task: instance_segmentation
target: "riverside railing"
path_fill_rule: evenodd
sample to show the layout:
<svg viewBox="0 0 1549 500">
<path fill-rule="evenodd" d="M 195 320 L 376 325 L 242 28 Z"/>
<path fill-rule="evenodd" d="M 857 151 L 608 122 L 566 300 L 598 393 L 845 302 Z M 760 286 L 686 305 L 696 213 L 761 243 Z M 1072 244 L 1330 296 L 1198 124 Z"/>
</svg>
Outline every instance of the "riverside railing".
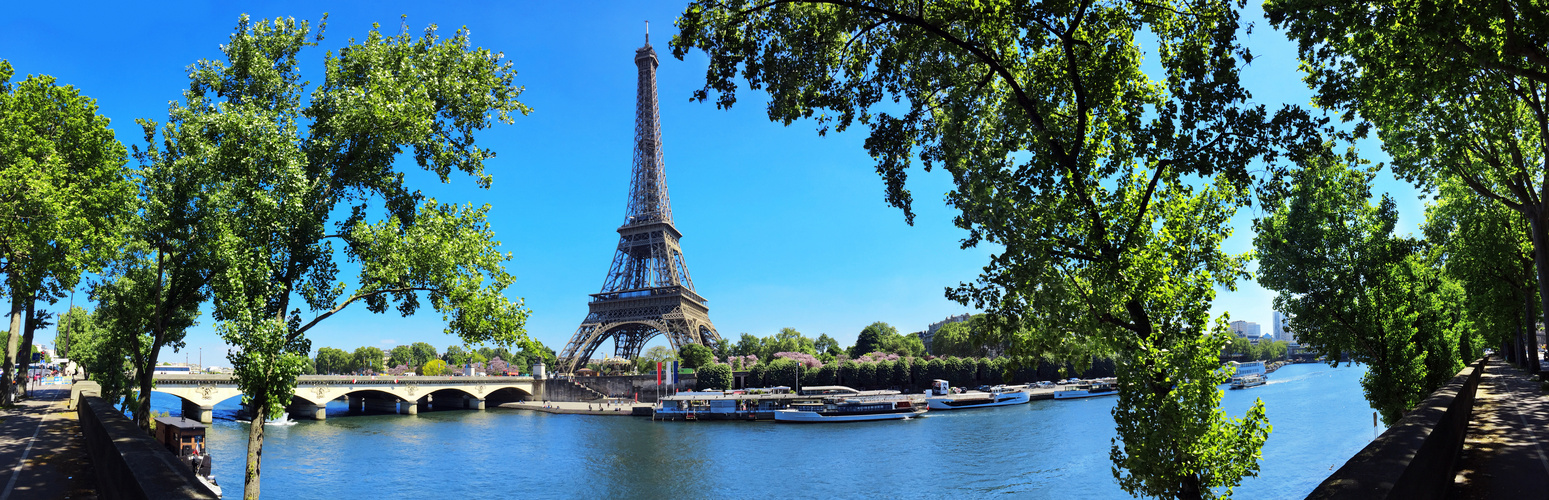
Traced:
<svg viewBox="0 0 1549 500">
<path fill-rule="evenodd" d="M 1321 483 L 1307 498 L 1312 499 L 1427 499 L 1443 497 L 1454 482 L 1454 466 L 1464 443 L 1479 381 L 1485 367 L 1485 359 L 1480 359 L 1466 367 L 1444 386 L 1435 392 Z"/>
</svg>

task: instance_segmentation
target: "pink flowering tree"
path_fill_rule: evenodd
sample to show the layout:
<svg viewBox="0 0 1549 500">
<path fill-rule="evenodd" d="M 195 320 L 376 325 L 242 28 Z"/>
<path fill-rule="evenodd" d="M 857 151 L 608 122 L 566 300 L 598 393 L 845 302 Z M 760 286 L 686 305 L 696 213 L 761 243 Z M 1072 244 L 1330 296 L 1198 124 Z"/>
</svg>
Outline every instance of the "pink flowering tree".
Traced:
<svg viewBox="0 0 1549 500">
<path fill-rule="evenodd" d="M 509 363 L 497 356 L 489 361 L 489 371 L 491 375 L 502 375 L 510 369 Z"/>
<path fill-rule="evenodd" d="M 895 361 L 899 359 L 898 354 L 879 352 L 874 352 L 862 356 L 856 360 L 858 363 L 865 364 L 869 364 L 886 361 Z"/>
<path fill-rule="evenodd" d="M 807 368 L 820 368 L 824 365 L 822 361 L 809 354 L 798 352 L 780 352 L 773 354 L 776 359 L 784 358 L 793 360 Z"/>
<path fill-rule="evenodd" d="M 730 365 L 731 369 L 735 371 L 746 370 L 757 364 L 759 358 L 755 355 L 748 355 L 744 356 L 728 356 L 724 363 Z"/>
</svg>

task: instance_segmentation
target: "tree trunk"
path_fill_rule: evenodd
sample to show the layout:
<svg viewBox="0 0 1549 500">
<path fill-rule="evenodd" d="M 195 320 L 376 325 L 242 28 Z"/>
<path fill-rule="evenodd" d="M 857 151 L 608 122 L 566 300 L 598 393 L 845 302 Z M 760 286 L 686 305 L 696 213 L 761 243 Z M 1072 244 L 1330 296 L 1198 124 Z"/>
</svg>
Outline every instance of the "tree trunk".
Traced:
<svg viewBox="0 0 1549 500">
<path fill-rule="evenodd" d="M 1520 324 L 1514 333 L 1509 339 L 1506 344 L 1505 350 L 1506 358 L 1511 364 L 1520 368 L 1522 365 L 1522 350 L 1520 346 L 1520 342 L 1522 334 L 1522 328 Z"/>
<path fill-rule="evenodd" d="M 1540 370 L 1537 349 L 1537 328 L 1534 319 L 1541 316 L 1541 312 L 1549 310 L 1549 233 L 1542 220 L 1544 215 L 1542 206 L 1531 215 L 1531 227 L 1533 244 L 1534 260 L 1536 267 L 1540 302 L 1539 307 L 1536 311 L 1531 308 L 1528 312 L 1529 320 L 1525 326 L 1527 337 L 1527 344 L 1529 351 L 1527 359 L 1529 373 L 1537 374 Z"/>
<path fill-rule="evenodd" d="M 266 402 L 261 404 L 257 399 L 253 399 L 251 411 L 252 415 L 250 427 L 243 496 L 244 500 L 258 500 L 260 488 L 260 466 L 262 449 L 264 438 L 264 423 L 267 419 Z"/>
<path fill-rule="evenodd" d="M 23 369 L 20 371 L 28 376 L 27 380 L 31 381 L 30 364 L 32 363 L 33 341 L 35 331 L 37 327 L 38 319 L 35 314 L 35 310 L 36 300 L 31 300 L 26 303 L 25 318 L 22 340 L 18 350 L 19 362 Z M 23 388 L 27 386 L 25 382 Z"/>
<path fill-rule="evenodd" d="M 153 382 L 154 374 L 158 361 L 159 347 L 153 343 L 148 350 L 145 366 L 136 368 L 140 396 L 134 412 L 136 425 L 148 433 L 150 432 L 150 395 L 153 389 Z"/>
<path fill-rule="evenodd" d="M 11 287 L 12 299 L 9 332 L 4 362 L 0 367 L 3 372 L 0 382 L 0 404 L 8 405 L 13 402 L 16 354 L 18 347 L 25 309 L 25 302 L 21 293 L 17 292 L 17 283 L 13 282 Z"/>
</svg>

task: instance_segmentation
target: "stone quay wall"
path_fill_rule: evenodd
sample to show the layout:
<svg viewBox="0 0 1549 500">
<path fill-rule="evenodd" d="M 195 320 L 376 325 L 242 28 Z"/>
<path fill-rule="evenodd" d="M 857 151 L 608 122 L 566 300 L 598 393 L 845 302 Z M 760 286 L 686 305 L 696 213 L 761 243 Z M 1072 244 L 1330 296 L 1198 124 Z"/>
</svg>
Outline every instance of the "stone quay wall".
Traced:
<svg viewBox="0 0 1549 500">
<path fill-rule="evenodd" d="M 75 403 L 87 450 L 94 469 L 98 498 L 106 500 L 181 500 L 185 499 L 214 500 L 219 498 L 198 482 L 190 468 L 180 462 L 172 452 L 137 427 L 110 403 L 91 393 L 85 393 Z"/>
<path fill-rule="evenodd" d="M 1422 499 L 1443 498 L 1454 481 L 1454 466 L 1463 446 L 1478 385 L 1485 366 L 1485 359 L 1480 359 L 1463 370 L 1356 455 L 1319 485 L 1307 499 Z"/>
<path fill-rule="evenodd" d="M 571 379 L 552 379 L 546 380 L 543 399 L 554 401 L 584 402 L 594 400 L 598 392 L 605 397 L 615 397 L 633 400 L 637 395 L 640 402 L 654 403 L 659 393 L 664 391 L 670 394 L 675 386 L 667 383 L 657 384 L 655 375 L 628 375 L 626 376 L 584 376 Z M 676 386 L 677 391 L 693 391 L 697 380 L 693 375 L 679 375 L 679 382 Z M 574 385 L 578 384 L 592 390 L 589 392 Z"/>
</svg>

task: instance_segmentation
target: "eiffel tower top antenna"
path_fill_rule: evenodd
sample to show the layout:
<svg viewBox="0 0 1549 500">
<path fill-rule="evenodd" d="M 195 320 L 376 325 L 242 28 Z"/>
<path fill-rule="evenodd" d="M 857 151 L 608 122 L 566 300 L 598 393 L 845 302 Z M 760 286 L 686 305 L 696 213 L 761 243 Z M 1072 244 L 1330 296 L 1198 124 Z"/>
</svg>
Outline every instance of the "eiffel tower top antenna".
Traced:
<svg viewBox="0 0 1549 500">
<path fill-rule="evenodd" d="M 649 45 L 649 20 L 645 20 L 645 41 L 646 45 Z"/>
</svg>

